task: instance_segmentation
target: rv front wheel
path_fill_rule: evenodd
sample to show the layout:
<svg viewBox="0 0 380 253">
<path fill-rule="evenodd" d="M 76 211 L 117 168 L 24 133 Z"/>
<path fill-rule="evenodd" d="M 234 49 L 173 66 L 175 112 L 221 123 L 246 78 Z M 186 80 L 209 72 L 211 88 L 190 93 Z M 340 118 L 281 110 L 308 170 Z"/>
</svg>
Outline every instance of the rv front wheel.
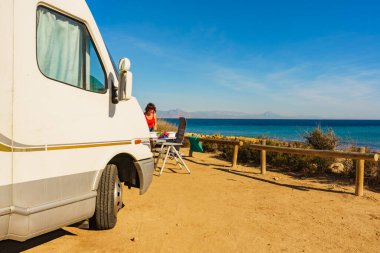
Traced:
<svg viewBox="0 0 380 253">
<path fill-rule="evenodd" d="M 113 164 L 108 164 L 104 170 L 101 177 L 98 187 L 95 211 L 94 216 L 90 220 L 90 228 L 100 230 L 113 228 L 116 224 L 117 218 L 117 214 L 119 210 L 122 206 L 122 185 L 119 179 L 118 175 L 117 166 Z"/>
</svg>

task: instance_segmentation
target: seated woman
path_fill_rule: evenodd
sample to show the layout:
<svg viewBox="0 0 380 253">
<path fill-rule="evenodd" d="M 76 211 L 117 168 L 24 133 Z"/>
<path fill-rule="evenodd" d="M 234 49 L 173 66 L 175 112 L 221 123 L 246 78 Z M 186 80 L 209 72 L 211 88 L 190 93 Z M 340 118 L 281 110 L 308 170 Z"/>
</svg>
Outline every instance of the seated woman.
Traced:
<svg viewBox="0 0 380 253">
<path fill-rule="evenodd" d="M 157 129 L 157 124 L 156 109 L 155 105 L 152 103 L 148 103 L 145 109 L 145 116 L 149 129 L 150 132 L 158 130 Z"/>
</svg>

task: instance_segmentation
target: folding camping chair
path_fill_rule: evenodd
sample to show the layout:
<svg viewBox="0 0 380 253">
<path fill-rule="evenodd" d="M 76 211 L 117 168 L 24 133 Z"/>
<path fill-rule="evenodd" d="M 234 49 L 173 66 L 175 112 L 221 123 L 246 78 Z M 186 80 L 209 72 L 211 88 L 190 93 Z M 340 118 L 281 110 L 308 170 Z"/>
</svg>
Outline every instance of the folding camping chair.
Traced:
<svg viewBox="0 0 380 253">
<path fill-rule="evenodd" d="M 183 166 L 190 174 L 190 170 L 187 166 L 182 157 L 182 154 L 179 152 L 183 142 L 186 128 L 186 120 L 184 117 L 180 117 L 179 120 L 179 124 L 178 129 L 176 135 L 176 139 L 172 140 L 163 141 L 159 141 L 158 144 L 162 144 L 160 149 L 155 149 L 154 151 L 158 153 L 158 155 L 155 162 L 155 169 L 157 168 L 159 160 L 164 157 L 163 163 L 160 170 L 159 175 L 161 176 L 168 157 L 169 157 L 173 158 L 176 162 L 176 166 L 177 164 L 182 170 Z"/>
</svg>

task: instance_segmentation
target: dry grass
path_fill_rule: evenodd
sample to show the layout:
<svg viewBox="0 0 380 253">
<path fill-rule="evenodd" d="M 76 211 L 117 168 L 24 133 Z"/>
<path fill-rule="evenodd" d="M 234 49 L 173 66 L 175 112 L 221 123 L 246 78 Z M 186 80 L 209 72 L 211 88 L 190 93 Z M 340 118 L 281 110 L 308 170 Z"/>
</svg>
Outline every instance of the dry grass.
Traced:
<svg viewBox="0 0 380 253">
<path fill-rule="evenodd" d="M 302 156 L 272 152 L 267 152 L 267 163 L 280 171 L 287 172 L 295 172 L 302 176 L 330 176 L 344 180 L 349 180 L 355 177 L 355 162 L 351 159 L 344 159 L 322 158 L 307 156 Z M 335 150 L 339 140 L 331 129 L 326 134 L 318 128 L 305 135 L 306 142 L 285 142 L 273 139 L 265 138 L 268 144 L 266 145 L 299 148 L 309 148 Z M 218 135 L 204 136 L 217 139 L 241 139 L 245 144 L 239 148 L 238 159 L 238 163 L 260 164 L 260 152 L 250 147 L 250 143 L 261 143 L 261 137 L 255 138 L 250 138 L 230 137 Z M 372 190 L 380 190 L 380 162 L 365 162 L 365 182 Z M 230 162 L 233 155 L 233 147 L 230 145 L 226 145 L 210 143 L 203 143 L 203 147 L 206 152 L 214 152 L 219 154 L 218 157 Z M 345 170 L 337 174 L 329 168 L 332 163 L 342 163 Z M 347 151 L 358 151 L 357 147 L 353 146 L 350 147 L 340 148 L 340 150 Z M 371 152 L 369 149 L 365 151 Z"/>
<path fill-rule="evenodd" d="M 157 122 L 157 132 L 175 132 L 177 131 L 177 127 L 176 125 L 171 123 L 164 120 L 159 119 Z"/>
</svg>

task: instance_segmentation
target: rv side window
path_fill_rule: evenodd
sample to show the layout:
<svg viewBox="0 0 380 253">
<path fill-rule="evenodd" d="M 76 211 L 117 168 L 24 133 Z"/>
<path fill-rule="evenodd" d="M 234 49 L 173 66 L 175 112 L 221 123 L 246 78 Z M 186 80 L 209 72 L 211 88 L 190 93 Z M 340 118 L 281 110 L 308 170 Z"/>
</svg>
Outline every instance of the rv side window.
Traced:
<svg viewBox="0 0 380 253">
<path fill-rule="evenodd" d="M 98 92 L 103 92 L 105 89 L 105 77 L 101 62 L 97 54 L 96 50 L 92 41 L 86 29 L 85 35 L 86 47 L 85 52 L 86 50 L 86 78 L 85 76 L 86 82 L 86 86 L 88 90 Z"/>
<path fill-rule="evenodd" d="M 37 60 L 39 68 L 44 75 L 52 79 L 80 88 L 95 92 L 103 93 L 106 89 L 106 77 L 105 72 L 93 42 L 85 26 L 81 23 L 44 7 L 38 7 L 37 12 Z"/>
</svg>

